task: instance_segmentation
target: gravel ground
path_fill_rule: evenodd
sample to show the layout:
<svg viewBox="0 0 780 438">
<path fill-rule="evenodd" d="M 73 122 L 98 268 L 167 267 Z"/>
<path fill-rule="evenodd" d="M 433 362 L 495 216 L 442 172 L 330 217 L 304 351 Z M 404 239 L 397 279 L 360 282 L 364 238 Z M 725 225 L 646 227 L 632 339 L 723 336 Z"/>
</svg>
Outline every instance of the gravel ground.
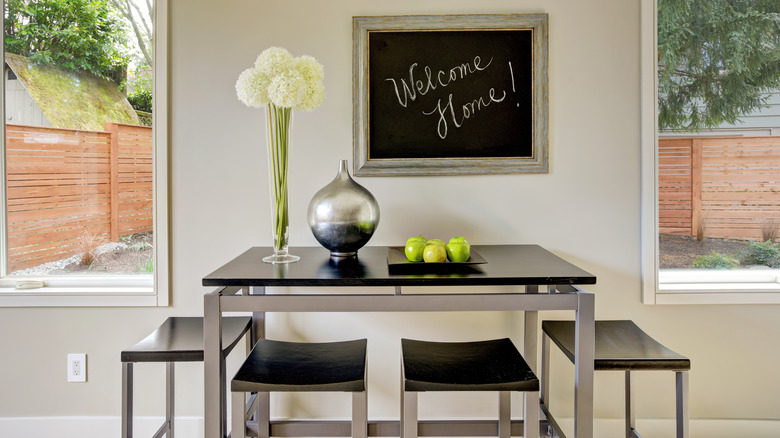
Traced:
<svg viewBox="0 0 780 438">
<path fill-rule="evenodd" d="M 122 238 L 121 242 L 111 242 L 100 246 L 96 251 L 95 261 L 89 266 L 80 264 L 81 253 L 65 259 L 47 263 L 34 267 L 10 273 L 9 275 L 24 276 L 65 275 L 73 273 L 93 274 L 91 273 L 140 274 L 150 273 L 145 270 L 147 260 L 153 258 L 153 234 L 149 232 L 136 234 Z"/>
<path fill-rule="evenodd" d="M 680 269 L 691 268 L 690 264 L 699 256 L 707 255 L 714 251 L 723 254 L 729 255 L 739 260 L 746 246 L 748 241 L 727 239 L 705 238 L 701 242 L 690 236 L 682 236 L 665 234 L 661 234 L 659 242 L 660 264 L 660 269 Z"/>
</svg>

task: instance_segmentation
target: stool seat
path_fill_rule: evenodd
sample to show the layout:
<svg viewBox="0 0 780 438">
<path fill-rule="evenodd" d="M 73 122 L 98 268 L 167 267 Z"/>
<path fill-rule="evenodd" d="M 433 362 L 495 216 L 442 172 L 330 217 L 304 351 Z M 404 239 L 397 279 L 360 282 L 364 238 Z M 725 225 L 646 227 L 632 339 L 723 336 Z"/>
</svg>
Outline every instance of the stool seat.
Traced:
<svg viewBox="0 0 780 438">
<path fill-rule="evenodd" d="M 260 339 L 232 380 L 231 390 L 243 392 L 270 392 L 279 391 L 290 392 L 301 391 L 360 392 L 365 390 L 366 339 L 323 343 L 301 343 L 264 339 Z"/>
<path fill-rule="evenodd" d="M 595 353 L 594 370 L 690 370 L 690 360 L 664 346 L 648 335 L 631 320 L 601 320 L 595 322 Z M 543 321 L 542 330 L 563 352 L 573 364 L 575 346 L 574 341 L 575 325 L 574 321 Z"/>
<path fill-rule="evenodd" d="M 412 391 L 539 391 L 539 381 L 522 356 L 508 338 L 471 342 L 436 342 L 402 339 L 402 348 L 404 383 L 404 390 Z"/>
<path fill-rule="evenodd" d="M 232 438 L 246 438 L 247 422 L 253 415 L 257 425 L 258 437 L 265 438 L 274 436 L 270 416 L 270 392 L 352 392 L 352 411 L 351 434 L 352 438 L 366 438 L 368 433 L 367 424 L 366 362 L 367 354 L 367 339 L 361 339 L 337 342 L 317 343 L 290 342 L 265 339 L 259 339 L 231 381 L 232 403 Z M 256 393 L 247 404 L 246 393 Z"/>
<path fill-rule="evenodd" d="M 136 344 L 122 351 L 121 362 L 184 362 L 203 361 L 204 356 L 203 339 L 203 317 L 169 317 L 164 323 L 148 336 Z M 221 320 L 223 325 L 222 332 L 223 354 L 228 354 L 241 338 L 251 327 L 251 317 L 226 317 Z"/>
</svg>

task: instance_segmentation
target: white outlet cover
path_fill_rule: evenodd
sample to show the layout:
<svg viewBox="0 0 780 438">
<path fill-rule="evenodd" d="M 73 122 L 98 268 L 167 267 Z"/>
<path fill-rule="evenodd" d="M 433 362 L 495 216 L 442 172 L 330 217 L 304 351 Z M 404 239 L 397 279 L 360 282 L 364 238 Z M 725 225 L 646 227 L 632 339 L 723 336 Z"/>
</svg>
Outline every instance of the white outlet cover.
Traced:
<svg viewBox="0 0 780 438">
<path fill-rule="evenodd" d="M 67 354 L 67 382 L 86 382 L 87 369 L 86 354 L 82 353 L 75 354 Z"/>
</svg>

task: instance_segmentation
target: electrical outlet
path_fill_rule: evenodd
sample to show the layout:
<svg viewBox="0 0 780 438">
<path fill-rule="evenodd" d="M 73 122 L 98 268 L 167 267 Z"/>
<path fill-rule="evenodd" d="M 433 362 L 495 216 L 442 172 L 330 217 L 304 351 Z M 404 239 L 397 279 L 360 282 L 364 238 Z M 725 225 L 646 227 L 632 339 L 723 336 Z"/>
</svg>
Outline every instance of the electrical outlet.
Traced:
<svg viewBox="0 0 780 438">
<path fill-rule="evenodd" d="M 81 353 L 79 354 L 67 354 L 68 366 L 68 382 L 86 382 L 87 369 L 86 354 Z"/>
</svg>

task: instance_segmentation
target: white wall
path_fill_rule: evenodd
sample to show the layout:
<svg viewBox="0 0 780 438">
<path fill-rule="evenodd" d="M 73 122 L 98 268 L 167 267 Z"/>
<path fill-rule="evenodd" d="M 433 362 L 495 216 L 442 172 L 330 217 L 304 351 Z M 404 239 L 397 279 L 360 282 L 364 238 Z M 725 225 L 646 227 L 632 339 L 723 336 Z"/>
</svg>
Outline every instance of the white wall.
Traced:
<svg viewBox="0 0 780 438">
<path fill-rule="evenodd" d="M 645 306 L 640 303 L 639 2 L 622 0 L 561 1 L 557 0 L 398 0 L 394 1 L 324 0 L 173 0 L 170 8 L 172 53 L 171 238 L 172 308 L 0 309 L 0 417 L 72 416 L 117 417 L 120 410 L 120 352 L 157 326 L 166 316 L 202 314 L 201 277 L 251 245 L 270 245 L 270 232 L 262 112 L 244 107 L 235 97 L 234 81 L 261 50 L 276 44 L 296 54 L 311 54 L 325 65 L 328 98 L 315 112 L 296 114 L 291 181 L 292 245 L 317 245 L 305 222 L 306 205 L 315 191 L 335 177 L 339 159 L 352 158 L 351 65 L 351 16 L 360 15 L 472 13 L 549 13 L 550 173 L 545 175 L 358 178 L 379 200 L 383 217 L 372 245 L 397 245 L 410 235 L 467 235 L 473 243 L 538 243 L 598 276 L 596 310 L 597 318 L 632 319 L 669 347 L 692 358 L 690 413 L 696 419 L 779 419 L 780 374 L 774 369 L 780 355 L 772 345 L 780 333 L 777 306 Z M 370 371 L 369 415 L 373 418 L 397 418 L 399 337 L 470 339 L 506 334 L 522 326 L 519 314 L 441 314 L 301 315 L 281 314 L 272 316 L 269 332 L 276 338 L 319 340 L 359 336 L 369 337 Z M 673 417 L 673 376 L 648 372 L 639 376 L 638 417 Z M 159 415 L 162 409 L 162 367 L 137 366 L 137 414 L 144 416 Z M 421 398 L 422 415 L 490 416 L 494 410 L 480 397 Z M 178 410 L 183 416 L 202 416 L 202 364 L 186 364 L 179 369 Z M 595 415 L 601 419 L 622 417 L 622 374 L 597 374 Z M 274 408 L 277 414 L 346 416 L 347 403 L 321 403 L 283 398 Z M 561 356 L 553 356 L 561 383 L 554 386 L 553 404 L 570 416 L 570 368 Z M 89 354 L 89 383 L 66 384 L 65 359 L 69 351 Z M 541 318 L 571 316 L 564 313 L 544 313 Z M 670 428 L 654 436 L 671 436 Z M 716 431 L 697 436 L 718 436 Z"/>
</svg>

